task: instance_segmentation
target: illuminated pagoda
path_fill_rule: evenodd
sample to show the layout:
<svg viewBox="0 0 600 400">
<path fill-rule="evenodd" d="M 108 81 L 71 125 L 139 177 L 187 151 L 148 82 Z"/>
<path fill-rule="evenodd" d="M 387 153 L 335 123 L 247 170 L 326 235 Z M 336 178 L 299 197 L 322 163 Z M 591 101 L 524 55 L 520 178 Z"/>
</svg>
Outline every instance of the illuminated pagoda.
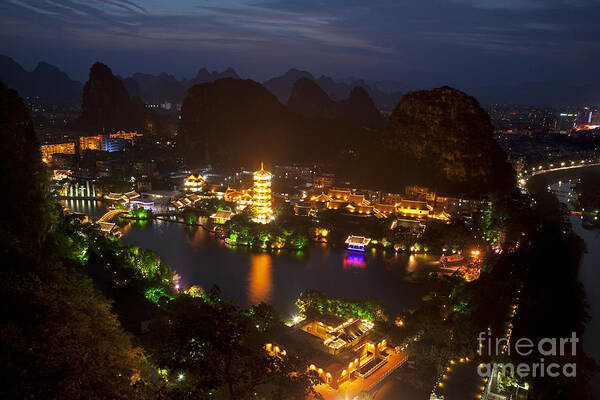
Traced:
<svg viewBox="0 0 600 400">
<path fill-rule="evenodd" d="M 256 215 L 253 221 L 264 224 L 270 222 L 273 218 L 271 187 L 271 180 L 272 176 L 269 172 L 264 170 L 263 164 L 261 162 L 261 169 L 255 172 L 253 176 L 254 180 L 252 202 Z"/>
<path fill-rule="evenodd" d="M 184 186 L 187 191 L 189 191 L 196 192 L 201 190 L 205 184 L 205 181 L 203 177 L 199 174 L 197 177 L 192 174 L 190 176 L 184 179 Z"/>
</svg>

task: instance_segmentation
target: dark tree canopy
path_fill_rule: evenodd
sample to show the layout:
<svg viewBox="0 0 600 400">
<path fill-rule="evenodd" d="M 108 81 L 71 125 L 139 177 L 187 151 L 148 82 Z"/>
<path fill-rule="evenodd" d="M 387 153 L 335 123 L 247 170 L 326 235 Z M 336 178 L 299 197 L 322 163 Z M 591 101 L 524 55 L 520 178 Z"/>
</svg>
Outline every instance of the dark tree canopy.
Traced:
<svg viewBox="0 0 600 400">
<path fill-rule="evenodd" d="M 100 295 L 80 269 L 80 265 L 66 255 L 70 243 L 62 228 L 64 221 L 50 196 L 38 144 L 27 109 L 15 91 L 9 90 L 0 82 L 0 146 L 2 169 L 0 181 L 10 192 L 10 196 L 2 196 L 2 218 L 0 222 L 0 239 L 2 243 L 2 266 L 0 270 L 0 291 L 3 295 L 2 310 L 0 314 L 0 373 L 5 383 L 0 387 L 0 398 L 28 398 L 69 399 L 84 398 L 113 399 L 148 398 L 144 381 L 148 376 L 148 369 L 140 350 L 133 347 L 129 336 L 124 332 L 110 309 L 110 303 Z"/>
</svg>

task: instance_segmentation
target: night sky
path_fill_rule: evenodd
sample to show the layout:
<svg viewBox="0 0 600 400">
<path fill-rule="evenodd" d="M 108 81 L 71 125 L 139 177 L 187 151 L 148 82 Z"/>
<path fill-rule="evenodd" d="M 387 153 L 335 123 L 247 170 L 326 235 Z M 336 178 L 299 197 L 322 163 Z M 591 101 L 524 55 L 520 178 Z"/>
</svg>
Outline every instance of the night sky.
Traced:
<svg viewBox="0 0 600 400">
<path fill-rule="evenodd" d="M 27 69 L 32 69 L 41 60 L 57 65 L 76 79 L 85 80 L 91 63 L 98 60 L 105 62 L 118 74 L 126 76 L 134 72 L 158 73 L 165 70 L 179 78 L 193 76 L 201 66 L 218 71 L 231 66 L 242 76 L 262 80 L 280 74 L 293 67 L 333 76 L 399 81 L 409 85 L 453 84 L 466 86 L 537 81 L 600 82 L 600 0 L 446 0 L 359 1 L 339 0 L 318 1 L 150 0 L 3 0 L 0 4 L 0 52 L 12 57 Z"/>
</svg>

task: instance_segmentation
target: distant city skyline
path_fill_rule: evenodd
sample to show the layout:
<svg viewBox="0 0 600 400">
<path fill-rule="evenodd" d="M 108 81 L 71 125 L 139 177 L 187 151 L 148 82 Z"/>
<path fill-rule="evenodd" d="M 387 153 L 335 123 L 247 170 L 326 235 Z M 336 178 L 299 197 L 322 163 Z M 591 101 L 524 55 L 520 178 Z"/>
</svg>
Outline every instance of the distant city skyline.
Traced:
<svg viewBox="0 0 600 400">
<path fill-rule="evenodd" d="M 101 1 L 55 0 L 9 0 L 0 5 L 0 17 L 3 27 L 0 37 L 0 53 L 9 55 L 30 71 L 40 60 L 56 65 L 75 79 L 85 82 L 90 65 L 101 60 L 123 77 L 136 72 L 155 73 L 166 72 L 179 78 L 192 78 L 202 66 L 214 71 L 232 67 L 242 76 L 261 81 L 295 68 L 339 78 L 354 77 L 372 80 L 393 80 L 412 86 L 432 87 L 447 84 L 463 87 L 547 81 L 598 82 L 596 67 L 600 61 L 600 24 L 596 23 L 600 16 L 600 2 L 593 0 L 451 0 L 391 1 L 369 2 L 343 1 L 315 2 L 209 0 L 200 2 L 185 0 L 175 2 L 122 0 Z"/>
</svg>

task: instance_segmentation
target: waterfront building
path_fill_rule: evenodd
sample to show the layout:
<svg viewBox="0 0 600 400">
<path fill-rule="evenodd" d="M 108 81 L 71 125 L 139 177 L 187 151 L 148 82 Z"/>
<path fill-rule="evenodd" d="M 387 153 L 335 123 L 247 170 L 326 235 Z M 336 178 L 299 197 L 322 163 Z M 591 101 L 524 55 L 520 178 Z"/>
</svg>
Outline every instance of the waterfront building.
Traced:
<svg viewBox="0 0 600 400">
<path fill-rule="evenodd" d="M 130 201 L 130 205 L 131 209 L 138 208 L 142 208 L 146 210 L 150 210 L 154 211 L 155 209 L 155 204 L 153 201 L 149 200 L 145 200 L 137 199 L 139 200 L 134 200 Z"/>
<path fill-rule="evenodd" d="M 210 216 L 210 217 L 214 223 L 219 224 L 224 224 L 230 220 L 233 215 L 233 212 L 226 210 L 218 210 Z"/>
<path fill-rule="evenodd" d="M 253 173 L 254 181 L 252 196 L 252 206 L 254 207 L 256 214 L 254 221 L 260 223 L 269 223 L 273 218 L 271 184 L 272 174 L 265 170 L 263 165 L 261 162 L 261 169 Z"/>
<path fill-rule="evenodd" d="M 387 369 L 392 370 L 398 367 L 405 360 L 405 356 L 398 354 L 392 349 L 388 347 L 388 338 L 374 330 L 374 322 L 362 319 L 344 319 L 331 314 L 321 314 L 312 316 L 299 322 L 295 328 L 286 328 L 274 336 L 272 343 L 267 343 L 265 347 L 267 352 L 274 356 L 284 357 L 290 352 L 300 352 L 311 348 L 308 369 L 316 372 L 326 385 L 333 389 L 339 389 L 341 384 L 354 378 L 362 380 L 359 387 L 368 382 L 366 379 L 387 364 Z M 388 371 L 379 371 L 383 377 Z"/>
<path fill-rule="evenodd" d="M 128 203 L 133 200 L 140 198 L 140 194 L 135 191 L 129 191 L 131 192 L 123 193 L 125 194 L 111 192 L 105 196 L 105 199 L 109 201 L 116 202 Z"/>
</svg>

